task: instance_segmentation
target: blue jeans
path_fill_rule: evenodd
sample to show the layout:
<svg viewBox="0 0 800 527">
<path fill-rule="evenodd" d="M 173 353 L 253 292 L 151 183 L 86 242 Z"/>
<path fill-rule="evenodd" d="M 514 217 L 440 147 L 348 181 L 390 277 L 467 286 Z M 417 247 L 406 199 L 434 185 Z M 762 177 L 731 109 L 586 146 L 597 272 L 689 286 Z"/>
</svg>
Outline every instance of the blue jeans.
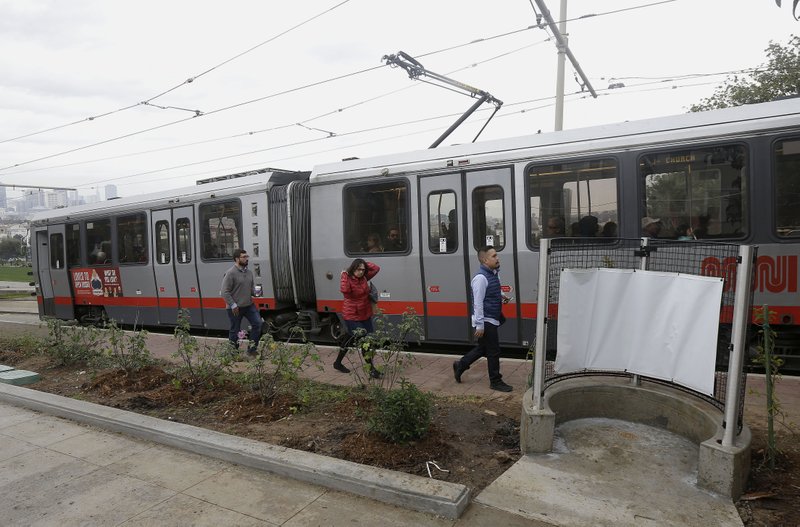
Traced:
<svg viewBox="0 0 800 527">
<path fill-rule="evenodd" d="M 237 317 L 230 308 L 226 309 L 230 321 L 229 340 L 234 347 L 238 349 L 238 334 L 241 328 L 242 319 L 246 317 L 251 327 L 249 338 L 252 344 L 248 351 L 255 352 L 259 341 L 261 337 L 262 323 L 260 314 L 254 303 L 245 307 L 239 307 L 239 313 Z"/>
<path fill-rule="evenodd" d="M 372 318 L 361 321 L 357 321 L 345 320 L 345 323 L 349 332 L 351 336 L 354 335 L 356 330 L 360 328 L 364 330 L 366 334 L 374 332 L 374 326 L 373 328 Z"/>
</svg>

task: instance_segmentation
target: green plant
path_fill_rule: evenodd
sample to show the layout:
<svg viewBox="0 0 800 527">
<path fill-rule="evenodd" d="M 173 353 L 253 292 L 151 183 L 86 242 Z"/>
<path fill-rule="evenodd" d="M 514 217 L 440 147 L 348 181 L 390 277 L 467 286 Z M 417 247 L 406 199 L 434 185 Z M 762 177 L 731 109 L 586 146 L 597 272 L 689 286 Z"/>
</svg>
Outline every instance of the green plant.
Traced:
<svg viewBox="0 0 800 527">
<path fill-rule="evenodd" d="M 45 340 L 44 351 L 56 365 L 69 365 L 81 363 L 88 363 L 96 359 L 100 354 L 99 345 L 102 338 L 99 330 L 94 327 L 84 327 L 65 324 L 61 321 L 56 319 L 47 319 L 48 334 Z"/>
<path fill-rule="evenodd" d="M 24 356 L 28 356 L 32 355 L 44 347 L 44 341 L 40 338 L 27 333 L 16 335 L 5 335 L 0 338 L 0 349 L 8 353 Z"/>
<path fill-rule="evenodd" d="M 308 361 L 320 368 L 320 359 L 315 346 L 305 340 L 304 334 L 300 328 L 293 328 L 290 332 L 289 341 L 301 339 L 301 344 L 293 344 L 277 341 L 269 334 L 263 336 L 257 348 L 257 358 L 249 363 L 247 370 L 241 378 L 244 383 L 254 388 L 263 402 L 267 403 L 288 386 L 296 382 L 299 378 L 299 373 L 308 366 Z"/>
<path fill-rule="evenodd" d="M 774 355 L 774 343 L 777 333 L 771 328 L 769 320 L 776 313 L 769 311 L 768 306 L 765 305 L 755 311 L 756 322 L 759 326 L 759 343 L 756 348 L 757 353 L 752 361 L 763 368 L 765 373 L 765 384 L 766 392 L 765 397 L 767 408 L 767 446 L 765 450 L 765 461 L 771 470 L 775 468 L 775 461 L 780 451 L 777 446 L 777 439 L 774 428 L 775 418 L 778 417 L 780 423 L 792 431 L 794 427 L 786 421 L 786 416 L 781 407 L 781 403 L 775 392 L 775 385 L 781 378 L 780 369 L 783 364 L 783 359 Z"/>
<path fill-rule="evenodd" d="M 387 391 L 383 390 L 377 390 L 373 391 L 376 402 L 374 412 L 368 417 L 367 424 L 368 430 L 378 434 L 390 442 L 402 444 L 424 437 L 428 432 L 431 421 L 431 396 L 421 391 L 412 383 L 401 381 L 399 389 Z"/>
<path fill-rule="evenodd" d="M 180 309 L 178 315 L 178 323 L 174 331 L 174 337 L 178 343 L 178 348 L 171 356 L 181 360 L 174 373 L 176 386 L 187 386 L 191 392 L 198 388 L 212 386 L 223 381 L 225 376 L 229 374 L 236 355 L 236 350 L 227 342 L 211 346 L 206 345 L 200 346 L 196 338 L 190 334 L 190 315 L 188 310 Z"/>
<path fill-rule="evenodd" d="M 402 379 L 402 374 L 405 369 L 414 363 L 414 358 L 407 350 L 409 339 L 422 334 L 422 327 L 420 319 L 412 308 L 407 308 L 399 322 L 395 323 L 390 322 L 388 318 L 380 309 L 376 309 L 374 326 L 375 331 L 366 335 L 363 330 L 355 334 L 351 342 L 356 353 L 348 353 L 347 357 L 351 364 L 355 366 L 352 370 L 358 384 L 364 386 L 371 382 L 387 389 L 392 389 L 396 382 Z M 372 374 L 373 367 L 379 375 Z"/>
<path fill-rule="evenodd" d="M 140 370 L 150 365 L 154 364 L 154 360 L 146 346 L 147 342 L 147 331 L 134 327 L 132 332 L 128 334 L 119 327 L 113 319 L 105 325 L 105 329 L 107 346 L 103 349 L 101 354 L 96 360 L 97 364 L 104 367 L 120 368 L 129 373 Z"/>
</svg>

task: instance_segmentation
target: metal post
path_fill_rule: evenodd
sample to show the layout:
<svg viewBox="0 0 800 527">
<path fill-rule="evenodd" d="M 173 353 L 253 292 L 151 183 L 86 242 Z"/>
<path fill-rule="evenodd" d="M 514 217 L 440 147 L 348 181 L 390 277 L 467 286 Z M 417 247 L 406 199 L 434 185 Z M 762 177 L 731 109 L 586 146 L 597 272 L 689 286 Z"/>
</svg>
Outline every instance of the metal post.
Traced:
<svg viewBox="0 0 800 527">
<path fill-rule="evenodd" d="M 542 394 L 544 381 L 545 357 L 547 338 L 546 320 L 548 309 L 549 258 L 550 246 L 550 239 L 542 238 L 540 242 L 540 249 L 538 286 L 536 330 L 536 336 L 533 381 L 533 405 L 536 410 L 543 410 Z"/>
<path fill-rule="evenodd" d="M 559 30 L 563 38 L 563 43 L 558 41 L 557 70 L 556 101 L 555 110 L 555 121 L 554 130 L 559 131 L 563 130 L 564 96 L 564 85 L 566 53 L 568 46 L 568 37 L 566 33 L 567 0 L 561 0 L 560 7 Z"/>
<path fill-rule="evenodd" d="M 729 363 L 725 404 L 725 429 L 722 443 L 722 447 L 731 447 L 734 443 L 734 436 L 738 428 L 737 420 L 738 416 L 740 384 L 745 351 L 747 330 L 750 321 L 749 304 L 754 246 L 741 246 L 739 253 L 741 262 L 738 267 L 735 290 L 732 336 L 732 348 Z"/>
<path fill-rule="evenodd" d="M 649 261 L 649 253 L 648 249 L 649 243 L 649 237 L 643 237 L 640 244 L 642 256 L 641 255 L 640 270 L 646 271 L 648 269 Z M 641 386 L 641 377 L 637 374 L 633 374 L 631 377 L 631 386 Z"/>
</svg>

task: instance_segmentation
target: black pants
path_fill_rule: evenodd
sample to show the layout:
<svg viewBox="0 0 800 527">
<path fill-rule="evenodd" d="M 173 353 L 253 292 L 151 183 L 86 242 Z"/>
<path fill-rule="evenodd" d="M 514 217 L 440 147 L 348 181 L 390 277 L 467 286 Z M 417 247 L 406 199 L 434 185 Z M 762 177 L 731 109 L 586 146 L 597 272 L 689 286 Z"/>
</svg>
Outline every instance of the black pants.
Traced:
<svg viewBox="0 0 800 527">
<path fill-rule="evenodd" d="M 484 335 L 478 339 L 478 344 L 463 356 L 459 361 L 461 370 L 466 371 L 476 361 L 480 358 L 485 356 L 487 358 L 489 379 L 491 384 L 499 381 L 503 378 L 500 372 L 500 350 L 498 332 L 498 327 L 488 322 L 484 324 Z"/>
</svg>

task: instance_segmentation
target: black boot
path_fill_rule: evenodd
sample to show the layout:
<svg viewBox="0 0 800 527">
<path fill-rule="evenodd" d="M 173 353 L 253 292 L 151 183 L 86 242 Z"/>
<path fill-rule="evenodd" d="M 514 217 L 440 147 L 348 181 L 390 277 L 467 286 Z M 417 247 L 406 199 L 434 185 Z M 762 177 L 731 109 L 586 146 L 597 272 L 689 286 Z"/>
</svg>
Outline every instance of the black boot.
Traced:
<svg viewBox="0 0 800 527">
<path fill-rule="evenodd" d="M 347 348 L 340 348 L 338 355 L 333 365 L 334 369 L 343 373 L 350 373 L 350 369 L 343 365 L 342 361 L 345 356 L 347 352 Z"/>
</svg>

